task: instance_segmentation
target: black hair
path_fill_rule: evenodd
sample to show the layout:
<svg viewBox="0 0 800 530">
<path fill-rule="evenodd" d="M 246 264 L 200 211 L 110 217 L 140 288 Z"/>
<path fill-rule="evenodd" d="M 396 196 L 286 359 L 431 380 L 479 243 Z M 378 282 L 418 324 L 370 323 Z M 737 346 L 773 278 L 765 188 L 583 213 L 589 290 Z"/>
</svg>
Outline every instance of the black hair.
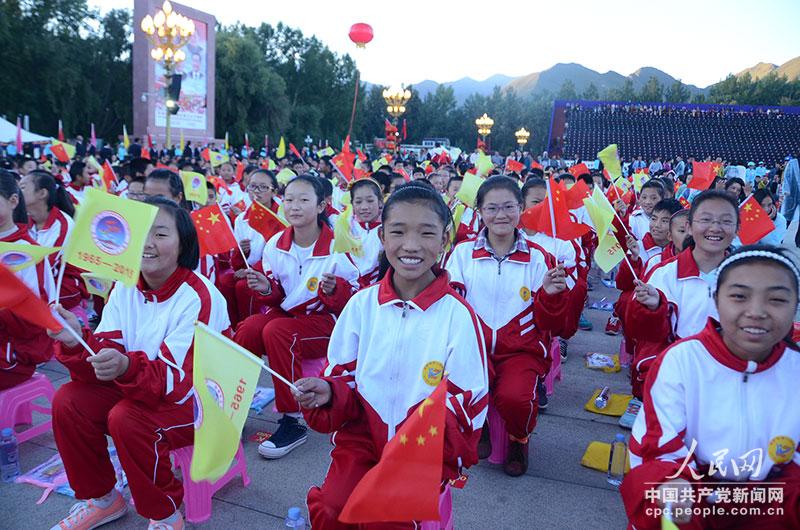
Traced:
<svg viewBox="0 0 800 530">
<path fill-rule="evenodd" d="M 168 169 L 156 169 L 150 173 L 146 179 L 146 181 L 155 180 L 166 181 L 169 187 L 171 195 L 174 197 L 181 197 L 180 206 L 188 210 L 191 209 L 186 200 L 183 183 L 179 175 L 173 171 Z"/>
<path fill-rule="evenodd" d="M 254 175 L 258 174 L 262 174 L 267 176 L 271 181 L 275 192 L 278 190 L 279 186 L 275 173 L 272 171 L 254 166 L 247 166 L 250 167 L 255 167 L 256 169 L 249 174 L 251 179 Z"/>
<path fill-rule="evenodd" d="M 587 186 L 592 187 L 594 186 L 594 180 L 591 174 L 589 173 L 582 173 L 578 178 L 578 180 L 582 180 L 583 182 L 587 184 Z"/>
<path fill-rule="evenodd" d="M 69 169 L 69 174 L 72 181 L 76 181 L 82 174 L 86 166 L 85 162 L 79 161 L 74 161 L 71 165 Z"/>
<path fill-rule="evenodd" d="M 454 176 L 449 178 L 446 188 L 448 190 L 452 182 L 463 182 L 463 177 L 459 176 Z"/>
<path fill-rule="evenodd" d="M 476 206 L 478 209 L 482 207 L 486 195 L 491 191 L 496 189 L 500 189 L 508 191 L 512 194 L 519 204 L 523 204 L 523 197 L 516 181 L 508 176 L 492 176 L 485 180 L 480 186 L 477 192 L 476 199 Z"/>
<path fill-rule="evenodd" d="M 680 211 L 683 210 L 683 207 L 678 200 L 670 198 L 661 200 L 653 207 L 653 214 L 657 211 L 667 211 L 671 216 Z"/>
<path fill-rule="evenodd" d="M 434 191 L 436 191 L 433 185 L 426 179 L 415 179 L 403 185 L 406 185 L 413 184 L 417 186 L 422 186 Z"/>
<path fill-rule="evenodd" d="M 689 213 L 688 209 L 683 208 L 679 211 L 672 214 L 670 221 L 670 226 L 671 228 L 673 222 L 674 222 L 678 219 L 685 217 L 688 217 Z"/>
<path fill-rule="evenodd" d="M 9 201 L 11 196 L 16 194 L 18 198 L 18 204 L 13 211 L 12 220 L 18 224 L 28 224 L 28 217 L 24 199 L 18 184 L 16 175 L 11 171 L 0 169 L 0 195 Z"/>
<path fill-rule="evenodd" d="M 425 179 L 418 181 L 413 181 L 397 187 L 385 203 L 381 216 L 381 221 L 384 227 L 392 210 L 397 206 L 404 204 L 427 204 L 441 221 L 443 225 L 445 233 L 451 228 L 453 221 L 451 213 L 441 196 Z M 390 263 L 386 257 L 385 251 L 381 251 L 379 258 L 379 270 L 378 277 L 382 279 L 390 267 Z"/>
<path fill-rule="evenodd" d="M 730 272 L 738 266 L 755 263 L 769 263 L 777 265 L 789 272 L 789 276 L 792 278 L 791 283 L 793 285 L 796 299 L 800 296 L 800 285 L 798 285 L 797 270 L 797 265 L 793 257 L 788 250 L 782 247 L 778 246 L 759 244 L 742 246 L 730 254 L 726 259 L 726 261 L 736 257 L 738 255 L 747 252 L 762 252 L 775 254 L 787 260 L 796 266 L 794 270 L 783 261 L 763 255 L 757 255 L 742 257 L 720 267 L 717 279 L 714 296 L 716 301 L 720 285 L 722 285 Z M 783 342 L 796 351 L 800 351 L 800 347 L 792 340 L 792 330 L 790 329 L 789 335 L 783 339 Z"/>
<path fill-rule="evenodd" d="M 143 176 L 147 169 L 147 165 L 152 165 L 152 161 L 150 159 L 139 157 L 131 160 L 128 165 L 129 167 L 131 176 L 141 175 Z"/>
<path fill-rule="evenodd" d="M 52 174 L 43 170 L 35 170 L 28 174 L 32 177 L 35 190 L 45 189 L 48 193 L 47 204 L 48 213 L 54 206 L 63 212 L 73 218 L 75 211 L 74 205 L 69 194 L 63 186 L 60 181 L 54 178 Z"/>
<path fill-rule="evenodd" d="M 391 182 L 394 174 L 396 173 L 388 174 L 380 171 L 374 174 L 370 177 L 373 179 L 381 186 L 383 194 L 388 196 L 391 186 Z"/>
<path fill-rule="evenodd" d="M 729 178 L 725 184 L 725 188 L 726 192 L 733 184 L 740 184 L 741 189 L 737 198 L 739 202 L 742 202 L 745 198 L 744 190 L 745 186 L 744 182 L 741 178 L 737 177 Z"/>
<path fill-rule="evenodd" d="M 188 212 L 175 202 L 170 199 L 159 196 L 146 197 L 144 202 L 151 204 L 168 213 L 174 219 L 179 238 L 179 245 L 178 266 L 191 270 L 195 270 L 199 264 L 200 253 L 198 239 L 195 226 Z"/>
<path fill-rule="evenodd" d="M 531 189 L 540 188 L 547 189 L 547 184 L 543 178 L 537 177 L 529 177 L 524 184 L 521 189 L 521 196 L 523 197 L 523 201 Z"/>
<path fill-rule="evenodd" d="M 318 178 L 321 186 L 322 186 L 323 192 L 325 197 L 331 197 L 333 193 L 333 186 L 331 182 L 326 178 L 320 176 L 316 178 Z"/>
<path fill-rule="evenodd" d="M 772 199 L 774 203 L 777 202 L 775 197 L 773 193 L 767 188 L 762 188 L 755 191 L 753 195 L 756 201 L 760 204 L 764 199 L 768 197 Z"/>
<path fill-rule="evenodd" d="M 383 198 L 383 191 L 382 187 L 378 183 L 371 179 L 359 179 L 361 180 L 354 181 L 350 188 L 349 192 L 352 203 L 355 197 L 355 190 L 366 187 L 370 188 L 375 194 L 376 197 L 380 202 Z"/>
<path fill-rule="evenodd" d="M 285 185 L 285 191 L 292 184 L 298 182 L 304 182 L 310 185 L 314 190 L 317 201 L 317 205 L 325 204 L 325 192 L 320 178 L 310 174 L 306 173 L 297 176 Z M 326 225 L 331 226 L 326 210 L 325 208 L 317 215 L 317 222 L 319 226 Z"/>
<path fill-rule="evenodd" d="M 573 180 L 571 181 L 576 182 L 576 180 L 575 176 L 569 173 L 564 173 L 555 178 L 558 183 L 561 183 L 563 180 L 568 179 Z"/>
<path fill-rule="evenodd" d="M 711 200 L 721 200 L 730 204 L 736 213 L 736 226 L 737 232 L 739 225 L 739 212 L 737 200 L 725 191 L 710 189 L 699 193 L 693 200 L 688 215 L 689 224 L 691 225 L 697 210 L 702 203 Z M 690 233 L 687 237 L 684 244 L 684 248 L 695 248 L 695 242 L 693 237 Z"/>
<path fill-rule="evenodd" d="M 643 184 L 640 193 L 647 189 L 654 189 L 658 194 L 661 200 L 663 199 L 665 194 L 664 186 L 658 179 L 654 178 L 654 179 L 649 180 Z"/>
</svg>

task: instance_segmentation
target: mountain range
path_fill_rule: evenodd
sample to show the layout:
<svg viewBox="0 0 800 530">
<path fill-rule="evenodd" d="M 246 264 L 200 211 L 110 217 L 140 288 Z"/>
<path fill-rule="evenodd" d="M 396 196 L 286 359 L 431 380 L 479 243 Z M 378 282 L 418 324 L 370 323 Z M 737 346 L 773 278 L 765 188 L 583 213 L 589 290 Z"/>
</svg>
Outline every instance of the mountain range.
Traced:
<svg viewBox="0 0 800 530">
<path fill-rule="evenodd" d="M 513 90 L 522 96 L 547 90 L 556 94 L 567 79 L 572 81 L 579 96 L 593 83 L 601 95 L 610 89 L 621 88 L 627 79 L 631 80 L 636 91 L 640 90 L 653 76 L 666 88 L 678 79 L 663 71 L 653 67 L 643 67 L 626 76 L 614 71 L 601 73 L 576 63 L 559 63 L 548 69 L 518 77 L 514 77 L 498 74 L 481 81 L 466 77 L 456 81 L 441 83 L 452 88 L 459 104 L 472 94 L 490 95 L 496 86 L 506 90 Z M 749 73 L 753 79 L 759 79 L 773 72 L 794 79 L 800 77 L 800 56 L 780 65 L 765 63 L 759 63 L 736 74 L 737 77 Z M 439 83 L 431 79 L 412 85 L 421 98 L 435 91 Z M 699 93 L 707 93 L 711 87 L 700 88 L 694 85 L 686 85 L 692 95 Z"/>
</svg>

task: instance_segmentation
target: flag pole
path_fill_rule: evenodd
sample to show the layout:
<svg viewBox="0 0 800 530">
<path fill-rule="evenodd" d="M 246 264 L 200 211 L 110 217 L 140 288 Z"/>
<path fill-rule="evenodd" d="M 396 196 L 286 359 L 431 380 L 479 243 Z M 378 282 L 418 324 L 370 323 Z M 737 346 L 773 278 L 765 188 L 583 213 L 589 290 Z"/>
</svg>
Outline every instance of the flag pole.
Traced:
<svg viewBox="0 0 800 530">
<path fill-rule="evenodd" d="M 629 230 L 618 214 L 618 213 L 612 204 L 612 209 L 614 212 L 615 217 L 616 217 L 623 229 L 629 236 L 634 237 Z M 619 194 L 619 190 L 615 183 L 611 183 L 618 198 L 618 200 L 623 200 Z M 594 200 L 592 199 L 592 200 L 594 204 Z"/>
<path fill-rule="evenodd" d="M 56 312 L 50 311 L 54 316 L 62 325 L 65 330 L 92 356 L 97 355 L 91 347 L 86 343 L 81 334 L 76 331 L 65 321 L 61 315 Z"/>
<path fill-rule="evenodd" d="M 626 263 L 629 267 L 634 280 L 639 280 L 631 263 L 626 253 L 623 252 L 623 258 Z M 593 196 L 594 195 L 588 195 L 589 200 L 591 201 L 594 206 L 599 208 Z M 615 215 L 625 229 L 624 225 L 611 204 L 612 209 L 615 213 Z M 608 230 L 607 233 L 610 232 L 612 236 L 616 238 L 616 236 L 612 231 Z M 619 195 L 617 190 L 617 194 L 619 198 Z M 629 236 L 631 234 L 628 232 Z"/>
<path fill-rule="evenodd" d="M 247 269 L 251 269 L 251 268 L 247 260 L 248 259 L 243 250 L 238 240 L 237 241 L 237 247 L 239 250 L 243 258 L 245 265 Z"/>
<path fill-rule="evenodd" d="M 55 295 L 56 303 L 60 298 L 60 293 L 62 285 L 64 273 L 65 271 L 66 261 L 64 253 L 62 248 L 62 251 L 60 267 L 57 279 Z"/>
<path fill-rule="evenodd" d="M 546 181 L 548 199 L 550 216 L 552 232 L 553 232 L 552 236 L 554 239 L 557 238 L 556 231 L 556 227 L 554 209 L 552 193 L 551 184 L 551 179 L 547 179 Z"/>
</svg>

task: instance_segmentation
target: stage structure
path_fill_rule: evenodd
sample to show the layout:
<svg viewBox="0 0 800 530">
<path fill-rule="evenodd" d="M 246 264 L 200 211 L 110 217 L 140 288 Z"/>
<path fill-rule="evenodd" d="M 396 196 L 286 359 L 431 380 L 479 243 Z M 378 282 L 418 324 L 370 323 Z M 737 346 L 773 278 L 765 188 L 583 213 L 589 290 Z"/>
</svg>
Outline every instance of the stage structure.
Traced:
<svg viewBox="0 0 800 530">
<path fill-rule="evenodd" d="M 182 48 L 186 58 L 175 66 L 175 74 L 181 74 L 180 95 L 178 99 L 179 111 L 171 117 L 171 144 L 178 145 L 181 133 L 186 141 L 206 143 L 213 140 L 215 127 L 215 30 L 216 20 L 214 16 L 178 3 L 171 3 L 174 10 L 194 21 L 195 30 L 188 43 Z M 167 83 L 162 62 L 154 61 L 150 55 L 150 42 L 139 26 L 139 21 L 161 8 L 164 0 L 134 0 L 133 91 L 133 134 L 146 142 L 145 137 L 148 133 L 152 135 L 154 143 L 160 146 L 166 141 L 166 93 Z"/>
</svg>

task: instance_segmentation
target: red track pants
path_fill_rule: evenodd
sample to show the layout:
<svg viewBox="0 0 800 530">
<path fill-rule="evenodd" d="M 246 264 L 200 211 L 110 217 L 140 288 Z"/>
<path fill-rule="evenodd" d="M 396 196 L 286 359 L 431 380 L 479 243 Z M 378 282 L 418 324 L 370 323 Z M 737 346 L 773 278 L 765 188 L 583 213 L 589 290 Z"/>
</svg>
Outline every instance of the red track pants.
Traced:
<svg viewBox="0 0 800 530">
<path fill-rule="evenodd" d="M 539 373 L 538 368 L 542 361 L 529 353 L 517 353 L 491 357 L 494 374 L 490 389 L 491 397 L 496 408 L 501 417 L 505 421 L 507 433 L 515 438 L 524 439 L 532 433 L 537 423 L 538 405 L 537 383 L 542 380 L 546 374 Z"/>
</svg>

